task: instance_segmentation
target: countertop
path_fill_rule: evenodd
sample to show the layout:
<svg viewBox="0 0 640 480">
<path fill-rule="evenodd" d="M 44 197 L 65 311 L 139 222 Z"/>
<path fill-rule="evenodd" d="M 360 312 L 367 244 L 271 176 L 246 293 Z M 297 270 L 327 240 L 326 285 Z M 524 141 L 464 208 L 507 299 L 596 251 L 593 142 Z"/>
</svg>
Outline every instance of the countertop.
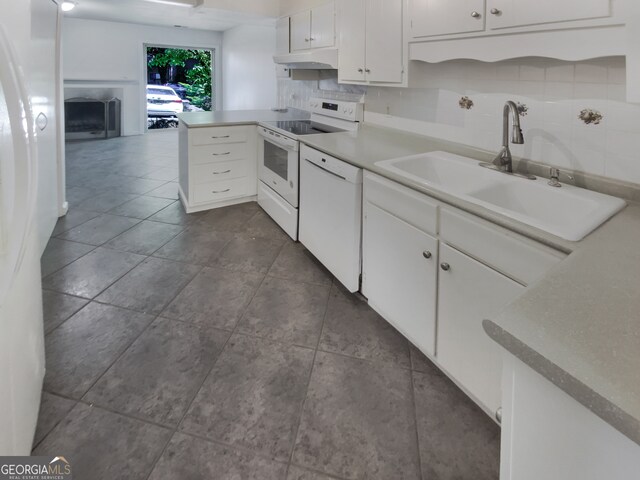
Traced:
<svg viewBox="0 0 640 480">
<path fill-rule="evenodd" d="M 289 120 L 304 120 L 310 118 L 310 112 L 291 108 L 286 111 L 262 110 L 234 110 L 207 112 L 186 112 L 178 114 L 178 119 L 190 128 L 222 126 L 249 125 L 263 122 L 267 122 Z"/>
<path fill-rule="evenodd" d="M 632 202 L 622 211 L 580 242 L 569 242 L 424 186 L 390 174 L 376 167 L 375 162 L 423 152 L 442 150 L 483 160 L 491 160 L 495 154 L 452 143 L 365 124 L 359 131 L 309 136 L 302 138 L 303 143 L 365 169 L 377 173 L 450 204 L 570 254 L 547 274 L 495 317 L 484 321 L 484 327 L 490 337 L 633 441 L 640 444 L 640 204 Z"/>
<path fill-rule="evenodd" d="M 325 153 L 390 179 L 564 252 L 570 255 L 492 319 L 484 320 L 483 325 L 490 337 L 636 443 L 640 443 L 640 203 L 632 202 L 622 211 L 580 242 L 570 242 L 485 209 L 383 170 L 374 164 L 379 161 L 433 151 L 443 151 L 475 158 L 481 161 L 492 161 L 495 153 L 437 139 L 402 132 L 392 129 L 363 124 L 358 131 L 304 136 L 302 142 Z M 267 110 L 187 113 L 178 116 L 188 127 L 252 124 L 268 121 L 309 118 L 296 116 L 301 111 L 293 109 L 283 114 Z"/>
</svg>

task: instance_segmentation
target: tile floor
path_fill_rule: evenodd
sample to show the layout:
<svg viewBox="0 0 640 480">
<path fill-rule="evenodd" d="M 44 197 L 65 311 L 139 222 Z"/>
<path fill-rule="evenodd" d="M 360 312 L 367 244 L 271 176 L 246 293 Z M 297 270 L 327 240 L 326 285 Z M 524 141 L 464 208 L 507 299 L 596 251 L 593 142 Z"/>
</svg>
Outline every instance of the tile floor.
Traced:
<svg viewBox="0 0 640 480">
<path fill-rule="evenodd" d="M 294 243 L 253 203 L 186 216 L 177 200 L 177 136 L 175 130 L 138 137 L 67 144 L 69 214 L 59 221 L 43 260 L 47 372 L 34 454 L 64 455 L 72 461 L 76 479 L 234 479 L 287 480 L 372 479 L 472 480 L 498 479 L 500 429 L 424 357 L 358 297 L 346 293 L 300 244 Z"/>
</svg>

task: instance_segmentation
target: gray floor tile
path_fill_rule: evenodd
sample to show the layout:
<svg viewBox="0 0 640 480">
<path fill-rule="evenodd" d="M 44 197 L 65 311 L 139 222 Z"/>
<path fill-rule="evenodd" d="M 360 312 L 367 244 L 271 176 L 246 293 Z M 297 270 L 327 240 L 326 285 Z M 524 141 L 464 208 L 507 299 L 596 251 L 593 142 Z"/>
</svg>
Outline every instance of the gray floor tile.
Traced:
<svg viewBox="0 0 640 480">
<path fill-rule="evenodd" d="M 106 246 L 114 249 L 144 255 L 150 255 L 164 245 L 183 231 L 184 227 L 157 222 L 143 221 L 127 231 L 108 242 Z"/>
<path fill-rule="evenodd" d="M 147 196 L 150 196 L 169 199 L 178 200 L 179 197 L 178 192 L 178 182 L 168 182 L 146 193 Z"/>
<path fill-rule="evenodd" d="M 266 274 L 278 255 L 284 244 L 282 241 L 259 237 L 253 237 L 246 234 L 235 234 L 228 244 L 227 244 L 212 264 L 228 269 L 244 272 L 253 272 Z"/>
<path fill-rule="evenodd" d="M 142 178 L 133 178 L 128 181 L 124 182 L 116 187 L 120 191 L 127 193 L 136 194 L 145 194 L 165 184 L 166 182 L 162 180 L 154 180 Z"/>
<path fill-rule="evenodd" d="M 326 310 L 330 287 L 326 287 L 267 277 L 263 282 L 244 315 L 238 326 L 238 332 L 255 335 L 287 343 L 316 348 L 321 333 L 324 316 Z"/>
<path fill-rule="evenodd" d="M 53 231 L 52 236 L 57 236 L 92 219 L 100 215 L 98 214 L 100 213 L 81 210 L 72 209 L 64 216 L 59 218 Z"/>
<path fill-rule="evenodd" d="M 291 241 L 291 238 L 266 214 L 263 210 L 259 209 L 256 214 L 252 216 L 250 220 L 246 223 L 242 229 L 243 232 L 249 235 L 259 237 L 270 238 L 279 241 L 284 241 L 288 240 Z"/>
<path fill-rule="evenodd" d="M 167 207 L 147 219 L 149 220 L 166 223 L 177 225 L 190 225 L 197 222 L 198 220 L 206 215 L 206 212 L 198 212 L 190 214 L 186 213 L 180 201 L 176 201 Z"/>
<path fill-rule="evenodd" d="M 116 411 L 162 424 L 176 426 L 185 414 L 190 403 L 229 337 L 229 332 L 210 328 L 206 328 L 166 319 L 158 319 L 138 338 L 118 361 L 107 371 L 87 394 L 84 399 Z"/>
<path fill-rule="evenodd" d="M 449 479 L 497 480 L 499 476 L 500 428 L 445 376 L 413 372 L 414 378 L 416 411 L 423 478 Z"/>
<path fill-rule="evenodd" d="M 44 438 L 67 414 L 76 404 L 76 401 L 64 398 L 44 391 L 42 394 L 36 430 L 33 443 L 34 446 L 38 445 Z"/>
<path fill-rule="evenodd" d="M 98 246 L 103 244 L 114 238 L 138 224 L 140 220 L 131 218 L 106 214 L 103 214 L 76 227 L 60 235 L 60 238 L 92 245 Z"/>
<path fill-rule="evenodd" d="M 315 472 L 295 466 L 291 465 L 289 468 L 288 473 L 286 480 L 333 480 L 339 477 L 328 476 L 324 474 Z"/>
<path fill-rule="evenodd" d="M 320 264 L 302 244 L 297 243 L 287 242 L 272 266 L 269 271 L 269 275 L 281 278 L 295 281 L 328 286 L 332 285 L 332 277 L 325 267 Z"/>
<path fill-rule="evenodd" d="M 438 367 L 415 347 L 410 344 L 411 367 L 413 370 L 418 371 L 425 373 L 438 374 L 438 375 L 442 374 Z"/>
<path fill-rule="evenodd" d="M 340 289 L 334 286 L 330 298 L 319 348 L 323 350 L 379 362 L 393 364 L 406 368 L 410 368 L 410 362 L 409 343 L 403 336 L 356 295 L 346 294 Z"/>
<path fill-rule="evenodd" d="M 172 431 L 83 404 L 78 404 L 35 450 L 35 455 L 61 455 L 61 451 L 70 460 L 74 479 L 106 480 L 120 479 L 135 480 L 146 480 L 156 460 L 171 437 Z"/>
<path fill-rule="evenodd" d="M 176 432 L 148 480 L 174 480 L 178 479 L 199 480 L 278 480 L 284 479 L 286 464 L 279 463 L 242 451 L 185 435 Z"/>
<path fill-rule="evenodd" d="M 212 264 L 219 255 L 222 250 L 233 237 L 233 234 L 229 232 L 205 231 L 199 228 L 197 229 L 189 228 L 154 253 L 155 256 L 193 264 L 206 265 Z"/>
<path fill-rule="evenodd" d="M 105 193 L 93 196 L 84 201 L 79 203 L 76 208 L 92 211 L 104 213 L 112 209 L 137 197 L 137 195 L 129 194 L 117 191 L 118 190 L 110 190 Z"/>
<path fill-rule="evenodd" d="M 175 180 L 178 176 L 178 167 L 177 166 L 173 167 L 168 167 L 159 169 L 145 176 L 145 178 L 157 180 L 171 181 Z"/>
<path fill-rule="evenodd" d="M 48 290 L 43 290 L 43 302 L 44 328 L 45 334 L 53 330 L 78 311 L 88 303 L 88 300 Z"/>
<path fill-rule="evenodd" d="M 151 216 L 170 205 L 174 201 L 167 199 L 144 196 L 140 196 L 111 210 L 110 213 L 117 215 L 121 215 L 140 219 L 144 219 Z"/>
<path fill-rule="evenodd" d="M 92 298 L 96 296 L 141 262 L 146 258 L 135 254 L 116 251 L 100 247 L 85 256 L 44 279 L 43 284 L 44 288 L 85 298 Z"/>
<path fill-rule="evenodd" d="M 48 243 L 41 259 L 41 272 L 43 277 L 51 274 L 92 251 L 95 247 L 89 245 L 67 241 L 55 238 L 51 238 Z"/>
<path fill-rule="evenodd" d="M 271 342 L 253 337 L 234 335 L 229 341 L 190 408 L 181 425 L 182 431 L 240 446 L 268 455 L 275 459 L 288 461 L 313 360 L 313 350 Z"/>
<path fill-rule="evenodd" d="M 111 306 L 91 303 L 64 323 L 45 338 L 45 345 L 47 365 L 44 386 L 47 391 L 79 399 L 110 366 L 127 347 L 153 320 L 151 316 Z"/>
<path fill-rule="evenodd" d="M 97 301 L 155 315 L 159 314 L 197 274 L 201 269 L 201 267 L 162 259 L 148 258 L 137 266 L 96 298 Z"/>
<path fill-rule="evenodd" d="M 66 192 L 66 199 L 68 203 L 70 208 L 75 208 L 84 201 L 90 198 L 96 194 L 95 189 L 83 187 L 67 185 Z"/>
<path fill-rule="evenodd" d="M 203 218 L 199 219 L 198 223 L 208 229 L 222 231 L 239 232 L 243 230 L 245 226 L 249 221 L 260 209 L 255 202 L 247 202 L 226 207 L 214 209 L 208 212 Z"/>
<path fill-rule="evenodd" d="M 316 358 L 292 461 L 296 464 L 348 479 L 420 479 L 412 396 L 410 371 L 331 354 L 318 352 Z"/>
<path fill-rule="evenodd" d="M 198 323 L 204 325 L 226 329 L 233 329 L 256 292 L 263 279 L 263 275 L 248 273 L 241 273 L 207 267 L 193 280 L 161 314 L 170 318 Z"/>
</svg>

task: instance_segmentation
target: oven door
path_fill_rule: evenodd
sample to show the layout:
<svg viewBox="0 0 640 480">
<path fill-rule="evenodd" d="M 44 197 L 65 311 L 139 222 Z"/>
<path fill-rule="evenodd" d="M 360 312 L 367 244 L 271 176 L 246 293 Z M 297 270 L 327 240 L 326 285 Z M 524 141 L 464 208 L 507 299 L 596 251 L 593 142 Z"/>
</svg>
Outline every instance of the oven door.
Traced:
<svg viewBox="0 0 640 480">
<path fill-rule="evenodd" d="M 259 139 L 258 157 L 259 161 L 259 179 L 282 197 L 291 205 L 296 208 L 298 207 L 299 156 L 299 142 L 263 127 L 258 127 Z"/>
</svg>

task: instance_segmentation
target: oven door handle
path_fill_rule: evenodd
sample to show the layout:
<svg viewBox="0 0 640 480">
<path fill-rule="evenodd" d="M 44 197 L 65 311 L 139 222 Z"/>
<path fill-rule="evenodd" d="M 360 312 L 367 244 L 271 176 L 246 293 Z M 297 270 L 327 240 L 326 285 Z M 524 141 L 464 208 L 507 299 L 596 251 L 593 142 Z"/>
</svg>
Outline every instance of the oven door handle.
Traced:
<svg viewBox="0 0 640 480">
<path fill-rule="evenodd" d="M 307 163 L 325 172 L 341 179 L 342 180 L 346 181 L 346 178 L 321 166 L 315 163 L 308 159 L 305 159 Z"/>
<path fill-rule="evenodd" d="M 288 151 L 295 151 L 295 152 L 299 151 L 299 143 L 293 140 L 289 143 L 282 141 L 277 140 L 274 136 L 269 136 L 261 131 L 259 133 L 262 138 L 266 141 L 272 144 L 284 149 Z M 281 134 L 280 137 L 285 138 Z"/>
</svg>

